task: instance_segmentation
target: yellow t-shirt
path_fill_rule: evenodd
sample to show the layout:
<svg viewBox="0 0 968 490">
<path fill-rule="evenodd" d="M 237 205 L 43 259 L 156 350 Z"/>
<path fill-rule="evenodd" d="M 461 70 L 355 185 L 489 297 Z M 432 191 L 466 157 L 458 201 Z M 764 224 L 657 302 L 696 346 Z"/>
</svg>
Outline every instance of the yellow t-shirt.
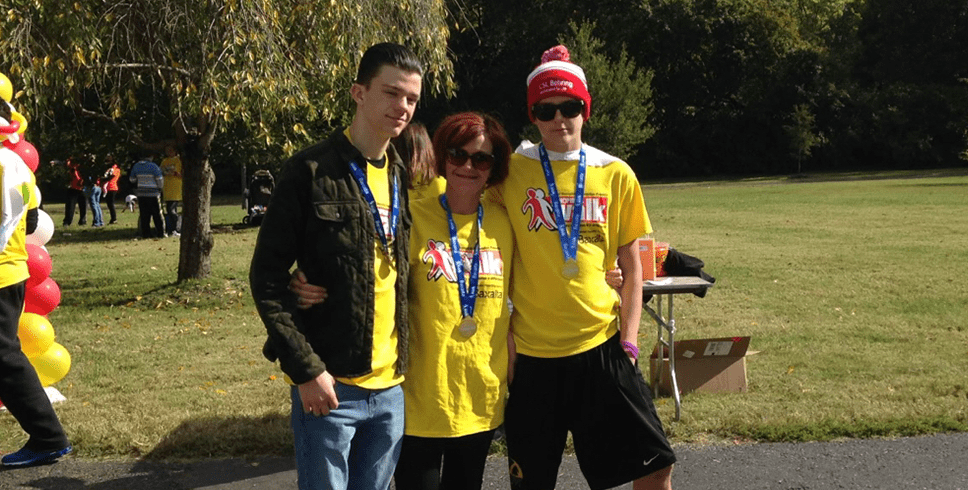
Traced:
<svg viewBox="0 0 968 490">
<path fill-rule="evenodd" d="M 403 375 L 396 373 L 395 366 L 397 355 L 398 338 L 395 326 L 396 299 L 395 288 L 397 273 L 395 262 L 388 259 L 379 240 L 374 239 L 372 245 L 374 247 L 375 291 L 372 370 L 370 374 L 355 378 L 337 378 L 340 382 L 357 386 L 367 389 L 384 389 L 403 383 Z M 367 164 L 366 172 L 367 182 L 375 198 L 391 253 L 394 246 L 390 228 L 391 188 L 388 178 L 389 161 L 382 168 Z M 400 182 L 401 192 L 405 192 L 404 183 Z"/>
<path fill-rule="evenodd" d="M 7 175 L 6 167 L 7 163 L 3 164 L 0 182 L 0 187 L 5 192 L 10 192 L 10 201 L 19 200 L 25 210 L 16 223 L 3 223 L 4 226 L 16 226 L 0 253 L 0 288 L 7 287 L 26 280 L 29 276 L 29 270 L 27 264 L 28 255 L 26 249 L 26 210 L 35 209 L 39 206 L 38 196 L 34 191 L 36 183 L 35 177 L 24 164 L 17 162 L 24 167 L 17 172 L 11 171 L 11 175 Z M 22 178 L 18 177 L 10 178 L 14 175 L 19 175 L 26 178 L 25 182 L 16 182 Z"/>
<path fill-rule="evenodd" d="M 507 388 L 509 311 L 506 294 L 510 285 L 510 262 L 513 252 L 513 236 L 505 210 L 494 203 L 485 203 L 481 239 L 479 286 L 474 312 L 478 331 L 468 338 L 457 331 L 462 316 L 446 213 L 436 198 L 411 202 L 413 225 L 411 232 L 409 296 L 410 327 L 408 375 L 404 385 L 406 418 L 405 434 L 421 437 L 457 437 L 494 429 L 502 423 Z M 469 274 L 476 236 L 477 215 L 454 214 L 465 271 L 465 281 Z"/>
<path fill-rule="evenodd" d="M 429 198 L 438 198 L 440 194 L 444 193 L 446 189 L 446 180 L 442 177 L 438 176 L 428 183 L 411 190 L 409 192 L 411 202 Z"/>
<path fill-rule="evenodd" d="M 516 240 L 512 302 L 514 306 L 511 323 L 518 353 L 537 357 L 562 357 L 584 352 L 601 344 L 617 331 L 618 295 L 605 282 L 605 272 L 615 266 L 618 248 L 652 231 L 639 184 L 630 167 L 624 162 L 586 144 L 586 186 L 577 256 L 580 273 L 575 279 L 566 279 L 562 273 L 564 259 L 547 185 L 538 154 L 538 147 L 525 140 L 511 157 L 509 178 L 491 196 L 506 207 Z M 578 151 L 564 154 L 548 151 L 569 232 L 575 192 Z"/>
<path fill-rule="evenodd" d="M 182 201 L 182 164 L 179 156 L 174 156 L 163 159 L 160 166 L 163 176 L 163 198 L 167 201 Z"/>
</svg>

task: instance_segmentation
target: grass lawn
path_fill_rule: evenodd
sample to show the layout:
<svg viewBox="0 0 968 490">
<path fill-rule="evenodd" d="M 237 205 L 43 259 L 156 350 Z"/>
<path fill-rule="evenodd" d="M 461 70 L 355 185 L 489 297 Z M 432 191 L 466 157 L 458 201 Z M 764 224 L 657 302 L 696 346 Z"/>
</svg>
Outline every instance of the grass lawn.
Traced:
<svg viewBox="0 0 968 490">
<path fill-rule="evenodd" d="M 968 267 L 968 176 L 963 172 L 919 179 L 896 173 L 875 179 L 770 180 L 644 185 L 644 192 L 658 239 L 702 260 L 718 282 L 705 298 L 679 296 L 676 303 L 678 339 L 749 335 L 758 354 L 748 357 L 748 394 L 689 394 L 683 397 L 682 421 L 673 422 L 674 406 L 670 398 L 659 398 L 656 404 L 674 443 L 738 441 L 799 441 L 906 435 L 968 429 L 968 283 L 961 276 Z M 61 227 L 63 204 L 45 205 L 57 228 L 48 246 L 63 301 L 49 316 L 58 340 L 72 354 L 72 370 L 56 386 L 68 399 L 56 407 L 81 459 L 142 457 L 162 459 L 291 454 L 288 389 L 280 372 L 260 355 L 265 332 L 253 306 L 246 276 L 257 229 L 237 227 L 243 215 L 239 198 L 229 196 L 213 207 L 216 241 L 211 279 L 177 284 L 178 239 L 135 240 L 135 214 L 119 213 L 119 224 L 101 228 Z M 26 439 L 10 414 L 0 414 L 0 452 L 15 451 Z M 654 343 L 655 327 L 645 315 L 639 341 L 646 353 Z"/>
</svg>

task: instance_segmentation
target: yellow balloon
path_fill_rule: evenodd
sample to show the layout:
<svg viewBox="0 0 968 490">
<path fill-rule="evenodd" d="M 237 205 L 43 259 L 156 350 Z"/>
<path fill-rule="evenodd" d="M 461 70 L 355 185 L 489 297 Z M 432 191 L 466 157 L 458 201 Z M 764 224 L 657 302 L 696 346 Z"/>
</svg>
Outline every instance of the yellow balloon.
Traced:
<svg viewBox="0 0 968 490">
<path fill-rule="evenodd" d="M 11 115 L 11 119 L 19 122 L 20 124 L 19 128 L 17 133 L 22 135 L 25 132 L 28 125 L 27 119 L 20 113 L 12 110 Z"/>
<path fill-rule="evenodd" d="M 18 331 L 22 350 L 28 357 L 37 356 L 46 352 L 54 342 L 55 336 L 54 330 L 48 319 L 41 315 L 33 313 L 26 312 L 21 315 Z"/>
<path fill-rule="evenodd" d="M 29 361 L 34 367 L 43 386 L 49 386 L 61 380 L 69 372 L 71 365 L 71 356 L 63 346 L 55 342 L 43 354 L 33 357 L 28 357 Z"/>
<path fill-rule="evenodd" d="M 13 87 L 11 82 L 7 76 L 0 72 L 0 98 L 7 102 L 11 101 L 13 94 Z"/>
</svg>

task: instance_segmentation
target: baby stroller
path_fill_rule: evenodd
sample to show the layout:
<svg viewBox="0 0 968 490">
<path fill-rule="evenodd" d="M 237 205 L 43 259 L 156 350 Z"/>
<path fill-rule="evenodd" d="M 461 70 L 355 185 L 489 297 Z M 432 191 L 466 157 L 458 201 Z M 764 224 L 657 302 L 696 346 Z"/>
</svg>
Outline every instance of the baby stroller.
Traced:
<svg viewBox="0 0 968 490">
<path fill-rule="evenodd" d="M 263 169 L 255 172 L 252 176 L 248 187 L 243 193 L 243 209 L 246 209 L 248 214 L 241 220 L 244 225 L 259 226 L 263 219 L 272 193 L 274 188 L 274 180 L 271 174 L 268 170 Z"/>
</svg>

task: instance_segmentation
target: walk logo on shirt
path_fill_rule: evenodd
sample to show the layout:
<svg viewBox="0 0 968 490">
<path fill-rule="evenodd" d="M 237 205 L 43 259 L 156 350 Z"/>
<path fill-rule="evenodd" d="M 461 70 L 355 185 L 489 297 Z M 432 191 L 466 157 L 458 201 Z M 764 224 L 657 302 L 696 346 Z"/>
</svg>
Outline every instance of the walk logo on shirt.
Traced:
<svg viewBox="0 0 968 490">
<path fill-rule="evenodd" d="M 456 283 L 457 278 L 456 267 L 452 255 L 445 242 L 433 239 L 429 239 L 427 245 L 427 249 L 422 256 L 422 262 L 428 266 L 427 281 L 435 281 L 443 277 L 447 282 Z M 480 278 L 487 276 L 503 276 L 503 260 L 499 250 L 480 250 Z M 466 251 L 462 250 L 461 255 L 464 265 L 465 274 L 469 274 L 474 251 Z"/>
<path fill-rule="evenodd" d="M 543 188 L 529 188 L 526 192 L 527 196 L 521 208 L 522 213 L 526 216 L 530 213 L 530 220 L 528 226 L 528 231 L 537 231 L 542 227 L 555 232 L 557 227 L 551 199 Z M 606 223 L 608 208 L 608 201 L 606 196 L 585 196 L 581 219 L 583 223 Z M 563 212 L 566 223 L 570 224 L 574 205 L 574 196 L 565 195 L 560 197 Z"/>
</svg>

